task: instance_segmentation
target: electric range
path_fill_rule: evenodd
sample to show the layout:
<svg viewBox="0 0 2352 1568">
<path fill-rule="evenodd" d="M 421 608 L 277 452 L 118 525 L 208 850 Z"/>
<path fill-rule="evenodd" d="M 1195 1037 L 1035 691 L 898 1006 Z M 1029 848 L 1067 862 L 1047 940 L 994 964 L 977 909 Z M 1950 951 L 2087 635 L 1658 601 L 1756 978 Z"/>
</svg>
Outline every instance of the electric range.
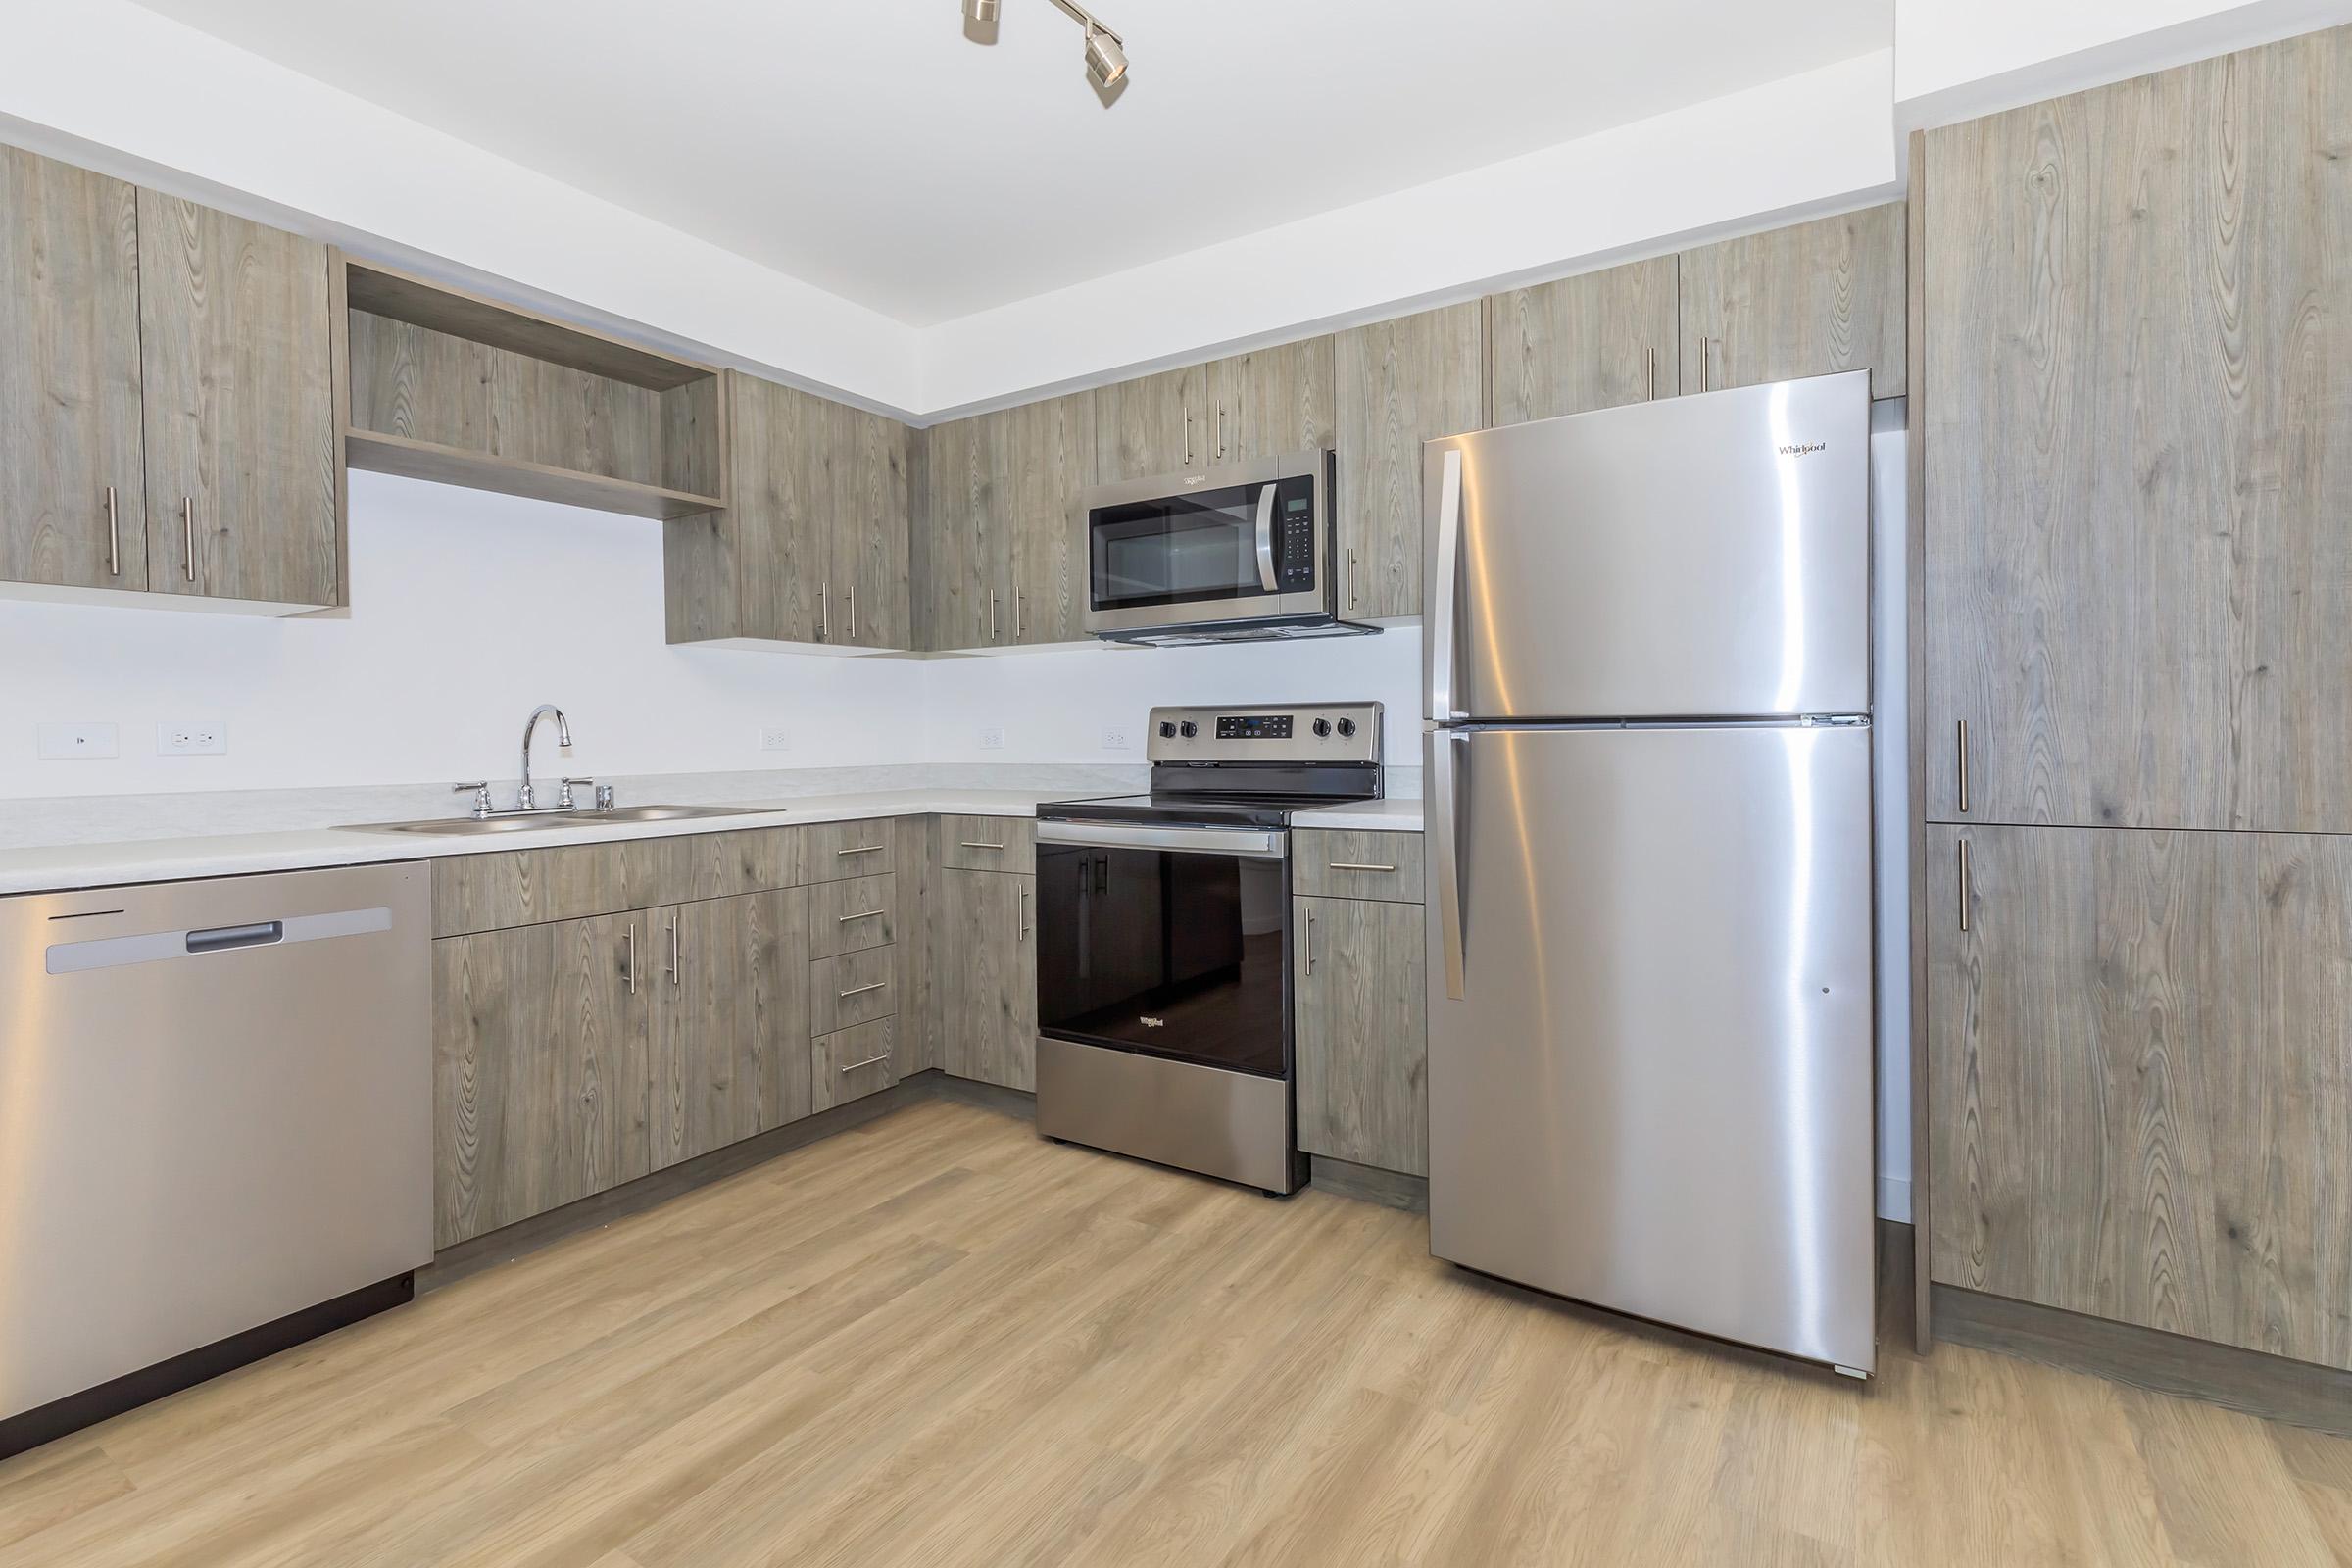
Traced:
<svg viewBox="0 0 2352 1568">
<path fill-rule="evenodd" d="M 1147 750 L 1152 771 L 1150 794 L 1041 805 L 1037 834 L 1038 1041 L 1036 1080 L 1038 1127 L 1047 1135 L 1287 1194 L 1304 1182 L 1305 1166 L 1295 1145 L 1290 826 L 1300 808 L 1381 798 L 1382 707 L 1378 703 L 1153 709 Z"/>
</svg>

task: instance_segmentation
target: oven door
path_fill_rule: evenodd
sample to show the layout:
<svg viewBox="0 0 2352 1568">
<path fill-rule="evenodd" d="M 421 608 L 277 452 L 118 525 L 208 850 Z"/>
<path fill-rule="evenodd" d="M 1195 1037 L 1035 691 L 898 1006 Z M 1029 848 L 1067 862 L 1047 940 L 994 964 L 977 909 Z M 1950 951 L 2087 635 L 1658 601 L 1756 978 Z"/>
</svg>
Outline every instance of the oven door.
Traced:
<svg viewBox="0 0 2352 1568">
<path fill-rule="evenodd" d="M 1279 830 L 1144 826 L 1089 822 L 1040 821 L 1037 848 L 1038 1024 L 1046 1036 L 1269 1078 L 1288 1078 L 1291 1056 L 1287 835 Z"/>
<path fill-rule="evenodd" d="M 1330 615 L 1333 606 L 1328 541 L 1329 454 L 1311 452 L 1195 473 L 1097 486 L 1087 491 L 1077 553 L 1087 564 L 1086 630 L 1097 635 L 1210 622 Z"/>
</svg>

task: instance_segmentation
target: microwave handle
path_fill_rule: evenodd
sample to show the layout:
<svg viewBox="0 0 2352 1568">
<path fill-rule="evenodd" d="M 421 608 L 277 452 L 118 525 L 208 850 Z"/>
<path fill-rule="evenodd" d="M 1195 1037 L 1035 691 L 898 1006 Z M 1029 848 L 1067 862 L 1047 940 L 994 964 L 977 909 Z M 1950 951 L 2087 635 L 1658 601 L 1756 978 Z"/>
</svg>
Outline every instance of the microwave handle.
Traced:
<svg viewBox="0 0 2352 1568">
<path fill-rule="evenodd" d="M 1268 594 L 1277 593 L 1278 587 L 1275 561 L 1274 510 L 1278 486 L 1271 481 L 1259 486 L 1255 524 L 1255 553 L 1261 588 Z"/>
</svg>

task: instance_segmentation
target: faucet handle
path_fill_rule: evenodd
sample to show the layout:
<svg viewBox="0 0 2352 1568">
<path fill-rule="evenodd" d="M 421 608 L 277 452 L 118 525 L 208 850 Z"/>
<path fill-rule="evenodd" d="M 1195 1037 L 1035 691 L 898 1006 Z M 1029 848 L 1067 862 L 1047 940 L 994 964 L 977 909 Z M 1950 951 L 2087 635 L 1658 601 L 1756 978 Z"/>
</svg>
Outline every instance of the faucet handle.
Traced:
<svg viewBox="0 0 2352 1568">
<path fill-rule="evenodd" d="M 573 786 L 594 786 L 595 780 L 589 777 L 565 777 L 561 780 L 560 808 L 572 809 L 575 805 L 573 793 Z"/>
<path fill-rule="evenodd" d="M 474 781 L 452 785 L 453 792 L 462 794 L 470 792 L 475 795 L 472 815 L 485 818 L 492 814 L 493 808 L 489 787 L 486 781 Z"/>
</svg>

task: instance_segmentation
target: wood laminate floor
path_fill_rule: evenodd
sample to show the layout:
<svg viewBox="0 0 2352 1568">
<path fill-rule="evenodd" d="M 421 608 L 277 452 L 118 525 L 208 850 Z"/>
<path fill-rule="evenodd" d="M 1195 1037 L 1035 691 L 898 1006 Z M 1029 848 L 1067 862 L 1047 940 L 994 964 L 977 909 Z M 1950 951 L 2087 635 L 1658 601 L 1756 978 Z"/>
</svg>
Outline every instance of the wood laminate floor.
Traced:
<svg viewBox="0 0 2352 1568">
<path fill-rule="evenodd" d="M 1622 1324 L 1465 1276 L 1427 1257 L 1421 1217 L 1311 1191 L 1285 1201 L 1038 1140 L 1023 1121 L 935 1100 L 433 1294 L 414 1304 L 0 1466 L 0 1560 L 14 1568 L 129 1564 L 539 1564 L 613 1568 L 768 1564 L 2208 1564 L 2315 1565 L 2352 1558 L 2352 1444 L 1979 1351 L 1947 1348 L 1924 1363 L 1896 1349 L 1872 1387 Z"/>
</svg>

